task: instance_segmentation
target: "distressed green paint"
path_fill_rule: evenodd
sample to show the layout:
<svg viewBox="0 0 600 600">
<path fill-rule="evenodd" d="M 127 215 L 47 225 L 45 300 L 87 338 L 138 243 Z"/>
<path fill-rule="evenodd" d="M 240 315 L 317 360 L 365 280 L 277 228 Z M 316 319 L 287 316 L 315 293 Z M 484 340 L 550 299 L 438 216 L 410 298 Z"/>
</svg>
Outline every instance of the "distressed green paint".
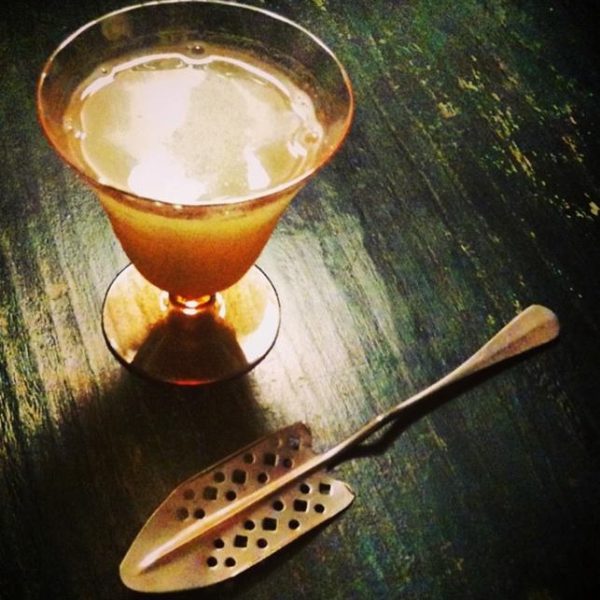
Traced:
<svg viewBox="0 0 600 600">
<path fill-rule="evenodd" d="M 523 127 L 536 124 L 544 129 L 556 128 L 562 131 L 557 152 L 558 161 L 573 163 L 572 158 L 589 172 L 581 142 L 584 132 L 579 132 L 574 111 L 587 110 L 591 99 L 579 90 L 575 82 L 535 57 L 543 50 L 542 27 L 536 20 L 510 6 L 480 2 L 422 3 L 396 3 L 390 13 L 376 15 L 378 38 L 358 29 L 358 40 L 378 65 L 388 65 L 390 76 L 382 83 L 390 88 L 401 106 L 406 97 L 411 97 L 411 105 L 405 107 L 405 117 L 431 132 L 429 146 L 421 152 L 433 152 L 444 159 L 441 165 L 449 172 L 457 169 L 456 162 L 464 159 L 464 153 L 470 154 L 468 144 L 455 145 L 455 135 L 447 127 L 461 128 L 481 126 L 484 119 L 495 140 L 471 140 L 478 143 L 471 157 L 475 162 L 486 161 L 498 170 L 498 174 L 490 173 L 490 185 L 496 186 L 503 177 L 516 178 L 524 193 L 532 195 L 531 184 L 536 184 L 537 163 L 547 163 L 549 148 L 545 142 L 536 149 L 523 144 Z M 567 200 L 553 201 L 552 182 L 544 181 L 543 197 L 547 202 L 569 214 Z M 377 68 L 370 71 L 364 84 L 367 89 L 381 81 Z M 567 101 L 560 95 L 565 89 L 574 96 Z M 414 151 L 415 161 L 421 160 L 420 152 Z M 410 111 L 420 93 L 422 100 Z M 583 197 L 574 200 L 582 208 Z M 449 116 L 460 117 L 450 122 Z M 456 88 L 450 85 L 456 80 Z"/>
</svg>

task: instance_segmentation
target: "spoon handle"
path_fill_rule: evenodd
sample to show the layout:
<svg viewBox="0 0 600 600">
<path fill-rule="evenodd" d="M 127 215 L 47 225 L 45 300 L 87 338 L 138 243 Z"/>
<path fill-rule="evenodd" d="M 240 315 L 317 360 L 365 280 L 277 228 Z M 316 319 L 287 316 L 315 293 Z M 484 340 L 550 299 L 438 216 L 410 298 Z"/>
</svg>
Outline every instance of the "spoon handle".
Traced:
<svg viewBox="0 0 600 600">
<path fill-rule="evenodd" d="M 409 407 L 447 386 L 486 368 L 546 343 L 555 338 L 559 332 L 559 323 L 555 314 L 547 308 L 539 305 L 531 305 L 507 324 L 477 351 L 460 365 L 452 371 L 428 387 L 374 418 L 353 434 L 322 455 L 324 462 L 328 462 L 351 446 L 358 444 L 383 426 L 396 418 Z"/>
</svg>

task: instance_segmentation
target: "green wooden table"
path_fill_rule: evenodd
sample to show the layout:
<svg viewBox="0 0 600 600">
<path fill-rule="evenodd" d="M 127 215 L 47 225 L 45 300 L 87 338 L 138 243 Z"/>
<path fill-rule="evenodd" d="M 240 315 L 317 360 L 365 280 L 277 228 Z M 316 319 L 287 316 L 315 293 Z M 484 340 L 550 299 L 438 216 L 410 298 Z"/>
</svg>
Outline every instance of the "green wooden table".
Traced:
<svg viewBox="0 0 600 600">
<path fill-rule="evenodd" d="M 108 0 L 85 0 L 76 3 L 24 0 L 2 11 L 0 46 L 0 599 L 114 599 L 140 597 L 120 584 L 118 566 L 133 537 L 154 508 L 177 483 L 257 437 L 300 419 L 311 425 L 318 448 L 329 447 L 371 417 L 444 374 L 529 303 L 542 303 L 556 311 L 563 325 L 560 340 L 445 396 L 434 408 L 335 470 L 358 494 L 352 507 L 326 526 L 225 585 L 172 598 L 327 599 L 521 598 L 531 600 L 587 598 L 600 590 L 600 342 L 600 103 L 600 57 L 593 48 L 597 12 L 589 5 L 568 1 L 452 0 L 285 0 L 254 2 L 300 22 L 325 40 L 347 66 L 355 87 L 357 110 L 352 132 L 337 158 L 298 197 L 260 259 L 279 291 L 284 319 L 274 351 L 250 374 L 227 383 L 199 389 L 179 389 L 147 382 L 122 369 L 106 348 L 98 319 L 105 289 L 126 260 L 91 192 L 64 168 L 43 139 L 35 118 L 34 85 L 45 58 L 68 33 L 85 21 L 124 4 Z"/>
</svg>

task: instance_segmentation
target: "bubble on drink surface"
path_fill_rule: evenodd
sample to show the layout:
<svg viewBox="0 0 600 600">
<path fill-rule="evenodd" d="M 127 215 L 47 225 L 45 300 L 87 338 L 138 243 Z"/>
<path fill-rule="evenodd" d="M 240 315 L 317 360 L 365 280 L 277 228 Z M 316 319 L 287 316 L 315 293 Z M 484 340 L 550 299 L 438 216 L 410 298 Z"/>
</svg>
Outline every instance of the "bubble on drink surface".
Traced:
<svg viewBox="0 0 600 600">
<path fill-rule="evenodd" d="M 304 138 L 304 142 L 311 145 L 316 143 L 320 140 L 320 136 L 317 132 L 313 131 L 309 131 L 305 133 Z"/>
<path fill-rule="evenodd" d="M 197 56 L 203 55 L 205 52 L 205 47 L 200 44 L 197 43 L 190 46 L 189 47 L 189 51 L 192 55 Z"/>
</svg>

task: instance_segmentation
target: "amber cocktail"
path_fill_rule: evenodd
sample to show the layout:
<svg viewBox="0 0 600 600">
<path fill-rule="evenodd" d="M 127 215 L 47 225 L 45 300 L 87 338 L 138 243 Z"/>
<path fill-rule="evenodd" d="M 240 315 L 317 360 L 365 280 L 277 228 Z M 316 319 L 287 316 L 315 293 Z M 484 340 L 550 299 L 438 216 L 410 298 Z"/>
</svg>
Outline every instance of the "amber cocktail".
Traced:
<svg viewBox="0 0 600 600">
<path fill-rule="evenodd" d="M 108 290 L 103 309 L 103 329 L 110 348 L 123 363 L 152 378 L 182 384 L 198 384 L 224 379 L 250 369 L 272 348 L 279 326 L 279 302 L 273 286 L 264 273 L 254 265 L 284 210 L 309 177 L 330 158 L 346 136 L 352 115 L 352 96 L 348 77 L 338 60 L 319 40 L 293 22 L 263 10 L 227 2 L 169 1 L 128 7 L 87 24 L 64 41 L 47 62 L 38 85 L 38 110 L 42 128 L 54 148 L 95 190 L 132 265 L 121 271 Z"/>
</svg>

